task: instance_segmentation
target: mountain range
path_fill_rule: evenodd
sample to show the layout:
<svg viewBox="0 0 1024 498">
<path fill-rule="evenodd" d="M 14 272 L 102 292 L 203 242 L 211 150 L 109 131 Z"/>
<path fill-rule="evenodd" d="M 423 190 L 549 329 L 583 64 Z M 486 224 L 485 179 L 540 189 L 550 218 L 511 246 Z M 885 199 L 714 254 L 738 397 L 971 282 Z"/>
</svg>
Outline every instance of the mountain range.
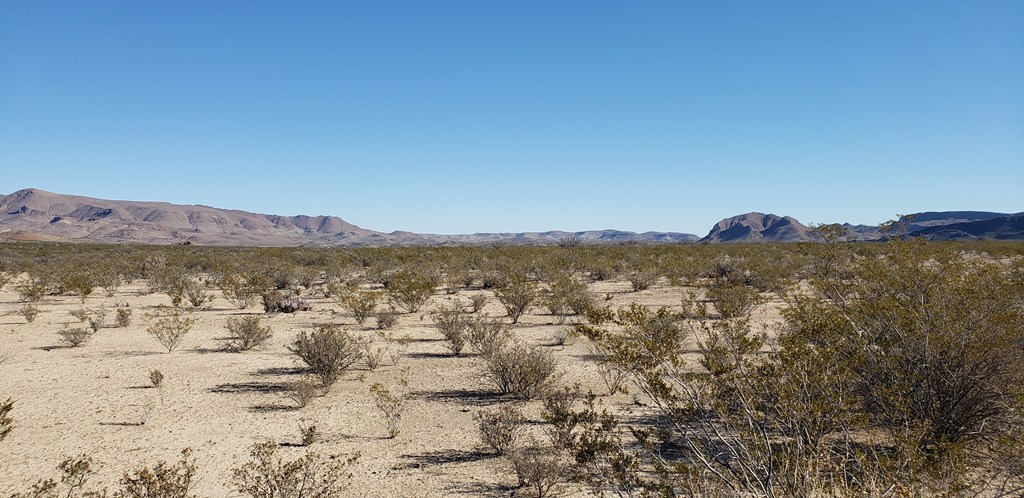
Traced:
<svg viewBox="0 0 1024 498">
<path fill-rule="evenodd" d="M 583 243 L 774 242 L 813 241 L 817 238 L 810 228 L 791 217 L 759 213 L 749 213 L 721 220 L 705 237 L 679 232 L 653 232 L 637 233 L 619 230 L 563 231 L 459 234 L 453 235 L 423 234 L 401 231 L 386 233 L 362 228 L 335 216 L 284 216 L 261 214 L 196 205 L 181 205 L 162 202 L 123 201 L 59 194 L 29 187 L 0 197 L 0 240 L 72 241 L 107 243 L 185 244 L 255 246 L 363 246 L 483 244 L 496 243 L 537 245 L 556 244 L 571 237 Z M 1024 218 L 1021 213 L 1013 214 L 970 211 L 917 213 L 904 219 L 910 234 L 943 240 L 984 238 L 1024 240 Z M 876 240 L 882 236 L 878 226 L 844 224 L 849 234 L 858 240 Z"/>
</svg>

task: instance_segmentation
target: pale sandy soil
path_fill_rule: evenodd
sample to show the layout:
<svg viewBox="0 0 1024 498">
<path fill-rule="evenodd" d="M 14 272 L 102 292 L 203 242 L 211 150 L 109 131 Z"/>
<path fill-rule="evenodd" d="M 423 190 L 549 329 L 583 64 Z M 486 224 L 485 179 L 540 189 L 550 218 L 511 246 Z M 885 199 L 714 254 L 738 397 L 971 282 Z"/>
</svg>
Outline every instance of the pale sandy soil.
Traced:
<svg viewBox="0 0 1024 498">
<path fill-rule="evenodd" d="M 279 455 L 293 460 L 308 450 L 297 446 L 300 423 L 315 423 L 324 437 L 311 448 L 321 454 L 341 457 L 359 452 L 348 495 L 365 497 L 506 496 L 514 494 L 515 477 L 503 459 L 492 456 L 479 440 L 473 413 L 509 400 L 498 398 L 483 374 L 482 361 L 471 354 L 452 358 L 426 312 L 454 297 L 468 303 L 468 295 L 485 291 L 460 291 L 455 297 L 436 293 L 422 313 L 401 315 L 393 335 L 413 338 L 398 366 L 388 364 L 372 372 L 360 363 L 325 396 L 298 410 L 283 392 L 285 383 L 301 378 L 301 367 L 286 347 L 298 332 L 331 321 L 370 338 L 375 332 L 359 326 L 331 300 L 310 298 L 314 311 L 264 316 L 275 336 L 261 349 L 237 354 L 223 350 L 226 319 L 243 314 L 262 314 L 258 305 L 239 312 L 218 294 L 211 308 L 194 312 L 199 321 L 177 350 L 169 353 L 148 333 L 144 313 L 171 300 L 164 294 L 142 295 L 143 286 L 138 283 L 120 288 L 116 299 L 127 300 L 134 311 L 131 327 L 101 329 L 85 347 L 62 348 L 56 332 L 65 324 L 79 325 L 69 313 L 84 306 L 76 296 L 49 296 L 37 305 L 42 312 L 33 324 L 13 312 L 23 306 L 11 284 L 0 290 L 0 358 L 0 399 L 14 398 L 14 431 L 0 445 L 0 497 L 24 490 L 40 478 L 57 477 L 56 466 L 65 456 L 89 453 L 101 466 L 92 483 L 114 489 L 124 471 L 161 460 L 175 461 L 184 447 L 192 447 L 199 470 L 195 492 L 200 496 L 238 496 L 228 485 L 230 469 L 248 460 L 249 446 L 271 438 L 283 444 Z M 607 393 L 583 338 L 567 346 L 550 346 L 550 337 L 559 327 L 553 318 L 535 307 L 513 330 L 522 341 L 550 349 L 559 361 L 564 383 L 576 383 L 599 394 Z M 636 302 L 649 306 L 678 306 L 682 291 L 663 283 L 647 291 L 633 293 L 627 281 L 591 284 L 599 300 L 615 306 Z M 384 439 L 384 423 L 368 390 L 374 381 L 397 389 L 402 369 L 407 369 L 409 399 L 397 438 Z M 603 399 L 625 417 L 646 409 L 626 393 Z M 545 441 L 538 400 L 524 405 L 536 439 Z M 114 301 L 99 290 L 84 303 L 85 308 L 112 307 Z M 149 388 L 148 372 L 156 367 L 166 375 L 164 388 Z M 561 496 L 587 496 L 579 485 L 563 485 Z M 484 311 L 494 316 L 504 316 L 504 309 L 492 298 Z M 761 322 L 778 320 L 776 305 L 759 314 Z"/>
</svg>

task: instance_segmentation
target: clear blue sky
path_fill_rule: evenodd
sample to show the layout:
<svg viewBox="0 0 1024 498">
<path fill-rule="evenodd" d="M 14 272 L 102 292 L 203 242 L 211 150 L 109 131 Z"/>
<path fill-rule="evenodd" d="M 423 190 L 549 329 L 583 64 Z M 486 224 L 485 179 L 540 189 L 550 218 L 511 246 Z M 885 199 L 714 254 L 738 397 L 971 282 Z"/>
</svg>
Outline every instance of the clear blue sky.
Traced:
<svg viewBox="0 0 1024 498">
<path fill-rule="evenodd" d="M 594 1 L 210 1 L 0 0 L 0 194 L 27 187 L 105 198 L 203 204 L 274 214 L 332 214 L 369 229 L 442 233 L 609 228 L 705 233 L 719 219 L 751 210 L 791 215 L 806 223 L 842 221 L 873 224 L 907 213 L 926 210 L 1024 211 L 1024 1 Z"/>
</svg>

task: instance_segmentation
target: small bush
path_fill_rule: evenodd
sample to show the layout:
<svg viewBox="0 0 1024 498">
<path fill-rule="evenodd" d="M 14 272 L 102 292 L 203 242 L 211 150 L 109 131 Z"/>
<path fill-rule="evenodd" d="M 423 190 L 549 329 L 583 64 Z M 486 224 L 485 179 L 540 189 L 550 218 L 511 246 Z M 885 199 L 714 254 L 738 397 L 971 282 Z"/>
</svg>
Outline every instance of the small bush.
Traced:
<svg viewBox="0 0 1024 498">
<path fill-rule="evenodd" d="M 454 356 L 458 356 L 464 347 L 466 342 L 465 331 L 469 321 L 467 319 L 458 303 L 452 303 L 450 306 L 439 309 L 431 313 L 432 320 L 435 326 L 448 341 L 448 347 Z"/>
<path fill-rule="evenodd" d="M 141 468 L 129 473 L 124 474 L 120 482 L 122 487 L 121 491 L 115 495 L 115 498 L 187 498 L 197 469 L 194 460 L 190 460 L 191 449 L 187 448 L 181 452 L 182 456 L 180 461 L 172 465 L 160 460 L 154 468 Z"/>
<path fill-rule="evenodd" d="M 495 294 L 497 298 L 505 308 L 514 325 L 519 319 L 532 305 L 537 298 L 537 292 L 534 283 L 521 276 L 509 277 L 508 282 L 500 288 L 496 289 Z"/>
<path fill-rule="evenodd" d="M 294 313 L 298 311 L 308 311 L 312 309 L 311 305 L 305 300 L 295 296 L 286 296 L 279 291 L 275 290 L 262 295 L 264 310 L 268 313 Z"/>
<path fill-rule="evenodd" d="M 9 498 L 56 498 L 60 497 L 103 498 L 108 496 L 106 492 L 85 491 L 84 489 L 88 481 L 95 472 L 93 459 L 88 454 L 83 454 L 78 457 L 68 457 L 57 467 L 61 474 L 60 483 L 52 479 L 41 480 L 36 483 L 28 493 L 20 494 L 14 494 Z"/>
<path fill-rule="evenodd" d="M 376 321 L 376 328 L 379 330 L 388 330 L 394 327 L 397 322 L 398 314 L 394 308 L 387 310 L 378 311 L 374 314 Z"/>
<path fill-rule="evenodd" d="M 312 373 L 320 379 L 323 386 L 328 388 L 339 379 L 346 369 L 361 358 L 361 343 L 349 333 L 332 324 L 327 324 L 319 327 L 313 333 L 301 332 L 289 349 L 298 356 L 308 365 Z"/>
<path fill-rule="evenodd" d="M 153 336 L 166 348 L 168 353 L 174 350 L 196 322 L 195 318 L 183 316 L 182 311 L 175 309 L 175 310 L 159 312 L 148 315 L 149 318 L 157 320 L 147 328 L 147 332 Z"/>
<path fill-rule="evenodd" d="M 39 309 L 31 304 L 27 304 L 18 310 L 16 313 L 24 317 L 27 323 L 32 323 L 40 313 Z"/>
<path fill-rule="evenodd" d="M 287 462 L 275 457 L 279 446 L 273 441 L 267 441 L 253 446 L 251 450 L 251 461 L 231 471 L 230 485 L 237 491 L 250 498 L 309 498 L 343 496 L 351 476 L 347 469 L 355 462 L 357 457 L 336 460 L 332 462 L 315 453 L 308 453 L 298 460 Z"/>
<path fill-rule="evenodd" d="M 158 369 L 152 369 L 149 373 L 149 378 L 150 382 L 153 387 L 158 388 L 163 385 L 164 378 L 164 374 Z"/>
<path fill-rule="evenodd" d="M 44 280 L 37 278 L 32 278 L 27 282 L 23 282 L 16 286 L 15 289 L 19 296 L 19 299 L 23 302 L 28 302 L 28 303 L 41 301 L 46 294 L 47 293 L 48 285 Z"/>
<path fill-rule="evenodd" d="M 211 303 L 214 298 L 213 294 L 206 292 L 199 282 L 189 280 L 184 290 L 185 296 L 193 308 L 199 308 L 206 304 Z"/>
<path fill-rule="evenodd" d="M 483 309 L 489 299 L 487 295 L 483 294 L 476 294 L 470 297 L 471 303 L 471 308 L 473 313 L 480 313 Z"/>
<path fill-rule="evenodd" d="M 399 432 L 399 425 L 405 404 L 405 397 L 401 394 L 395 394 L 379 383 L 375 383 L 369 387 L 374 398 L 375 404 L 385 417 L 387 439 L 395 438 Z"/>
<path fill-rule="evenodd" d="M 272 330 L 270 326 L 261 326 L 261 318 L 257 316 L 247 316 L 239 318 L 229 318 L 227 321 L 228 334 L 227 343 L 228 348 L 238 352 L 245 351 L 261 345 L 271 338 L 273 334 Z"/>
<path fill-rule="evenodd" d="M 511 330 L 510 326 L 499 320 L 486 317 L 477 317 L 467 322 L 466 331 L 466 339 L 471 348 L 485 357 L 488 357 L 502 348 L 511 340 Z"/>
<path fill-rule="evenodd" d="M 9 398 L 0 404 L 0 441 L 6 438 L 12 430 L 13 426 L 13 419 L 10 415 L 10 413 L 13 409 L 14 403 L 12 399 Z"/>
<path fill-rule="evenodd" d="M 566 472 L 569 464 L 558 453 L 550 449 L 536 446 L 532 446 L 518 450 L 510 455 L 510 461 L 518 480 L 518 486 L 529 489 L 531 497 L 542 498 L 551 496 L 556 487 L 567 479 Z"/>
<path fill-rule="evenodd" d="M 116 311 L 115 322 L 115 327 L 126 327 L 131 325 L 132 319 L 132 309 L 125 307 L 118 307 Z"/>
<path fill-rule="evenodd" d="M 60 342 L 68 347 L 79 347 L 85 344 L 91 340 L 94 334 L 93 330 L 82 328 L 66 328 L 57 332 L 60 337 Z"/>
<path fill-rule="evenodd" d="M 525 418 L 517 407 L 505 405 L 495 410 L 481 410 L 476 414 L 481 440 L 493 449 L 499 455 L 507 455 L 513 453 L 516 449 L 518 441 L 524 431 Z"/>
<path fill-rule="evenodd" d="M 376 291 L 368 291 L 363 290 L 346 293 L 338 301 L 343 308 L 351 313 L 358 324 L 363 325 L 367 318 L 371 316 L 380 299 L 380 293 Z"/>
<path fill-rule="evenodd" d="M 80 309 L 68 312 L 70 315 L 78 319 L 80 322 L 85 323 L 89 319 L 91 312 L 90 310 L 84 308 L 80 308 Z"/>
<path fill-rule="evenodd" d="M 630 274 L 629 278 L 633 291 L 637 292 L 649 289 L 653 285 L 655 284 L 658 278 L 656 274 L 649 270 L 636 270 Z"/>
<path fill-rule="evenodd" d="M 261 293 L 261 285 L 257 279 L 232 274 L 222 277 L 219 283 L 219 287 L 225 299 L 227 300 L 238 309 L 244 309 L 255 304 Z"/>
<path fill-rule="evenodd" d="M 501 394 L 512 394 L 527 399 L 531 399 L 543 393 L 553 380 L 556 372 L 556 363 L 551 354 L 533 347 L 521 344 L 511 344 L 486 357 L 487 376 L 491 379 Z"/>
<path fill-rule="evenodd" d="M 303 408 L 309 404 L 313 398 L 319 395 L 319 391 L 315 382 L 310 379 L 302 379 L 288 384 L 286 393 L 289 398 L 296 403 L 297 408 Z"/>
<path fill-rule="evenodd" d="M 300 422 L 299 426 L 300 434 L 300 446 L 306 447 L 310 446 L 320 439 L 316 424 L 305 425 L 304 423 Z"/>
<path fill-rule="evenodd" d="M 371 340 L 365 340 L 362 345 L 362 356 L 368 370 L 374 371 L 382 365 L 384 356 L 388 353 L 387 348 L 376 345 Z"/>
<path fill-rule="evenodd" d="M 434 290 L 434 282 L 428 276 L 406 271 L 400 271 L 393 274 L 386 287 L 389 296 L 393 303 L 411 314 L 420 310 L 424 304 L 428 301 Z"/>
</svg>

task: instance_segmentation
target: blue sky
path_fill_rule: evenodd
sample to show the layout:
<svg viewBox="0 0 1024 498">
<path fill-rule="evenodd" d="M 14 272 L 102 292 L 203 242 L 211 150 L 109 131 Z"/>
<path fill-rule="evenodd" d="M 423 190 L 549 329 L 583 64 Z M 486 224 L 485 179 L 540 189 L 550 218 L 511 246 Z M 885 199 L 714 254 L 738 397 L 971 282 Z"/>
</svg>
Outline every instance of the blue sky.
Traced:
<svg viewBox="0 0 1024 498">
<path fill-rule="evenodd" d="M 926 210 L 1024 211 L 1024 2 L 1018 1 L 692 1 L 377 1 L 341 2 L 0 0 L 0 194 L 27 187 L 105 198 L 201 204 L 275 214 L 332 214 L 369 229 L 442 233 L 610 228 L 704 233 L 721 218 L 754 210 L 793 216 L 806 223 L 844 221 L 873 224 L 907 213 Z"/>
</svg>

